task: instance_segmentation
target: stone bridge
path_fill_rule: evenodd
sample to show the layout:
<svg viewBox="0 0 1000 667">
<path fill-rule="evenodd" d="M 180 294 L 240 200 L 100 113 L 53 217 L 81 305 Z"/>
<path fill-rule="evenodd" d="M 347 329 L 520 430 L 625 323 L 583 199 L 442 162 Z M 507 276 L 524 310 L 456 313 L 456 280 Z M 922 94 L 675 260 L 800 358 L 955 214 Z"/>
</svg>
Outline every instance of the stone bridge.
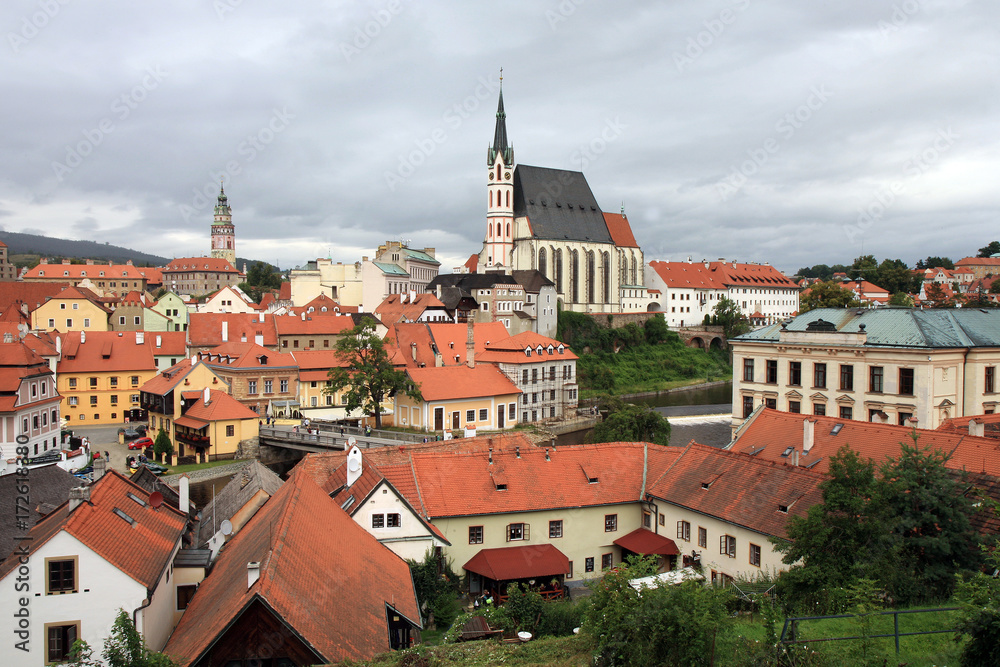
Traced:
<svg viewBox="0 0 1000 667">
<path fill-rule="evenodd" d="M 693 326 L 673 329 L 682 339 L 688 347 L 693 347 L 705 349 L 712 348 L 726 349 L 728 346 L 728 342 L 723 332 L 723 327 L 719 326 Z"/>
</svg>

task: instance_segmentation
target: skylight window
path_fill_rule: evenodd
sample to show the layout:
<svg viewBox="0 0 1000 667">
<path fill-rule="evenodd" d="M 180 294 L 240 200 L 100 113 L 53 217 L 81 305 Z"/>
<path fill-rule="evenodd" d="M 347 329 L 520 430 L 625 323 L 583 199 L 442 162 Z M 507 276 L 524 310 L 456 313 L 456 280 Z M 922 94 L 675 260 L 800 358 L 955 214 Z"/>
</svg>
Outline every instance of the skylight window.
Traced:
<svg viewBox="0 0 1000 667">
<path fill-rule="evenodd" d="M 843 423 L 836 423 L 831 430 L 830 435 L 834 435 L 834 436 L 839 434 L 843 427 Z"/>
<path fill-rule="evenodd" d="M 784 457 L 789 457 L 793 450 L 794 452 L 794 448 L 793 446 L 789 446 L 782 452 L 781 456 Z"/>
<path fill-rule="evenodd" d="M 144 508 L 146 506 L 146 502 L 134 494 L 130 492 L 126 496 Z"/>
<path fill-rule="evenodd" d="M 136 521 L 123 511 L 118 508 L 114 508 L 113 512 L 128 523 L 133 526 L 136 524 Z"/>
</svg>

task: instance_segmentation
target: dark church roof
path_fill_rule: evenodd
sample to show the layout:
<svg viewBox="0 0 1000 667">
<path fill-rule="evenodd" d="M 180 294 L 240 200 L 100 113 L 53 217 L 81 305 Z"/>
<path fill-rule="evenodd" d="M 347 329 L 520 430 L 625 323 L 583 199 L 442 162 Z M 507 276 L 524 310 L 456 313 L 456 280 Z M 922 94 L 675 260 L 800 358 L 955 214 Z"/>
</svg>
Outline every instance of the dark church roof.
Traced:
<svg viewBox="0 0 1000 667">
<path fill-rule="evenodd" d="M 523 165 L 517 165 L 514 174 L 514 217 L 528 217 L 532 234 L 536 239 L 586 241 L 608 243 L 613 242 L 602 212 L 582 172 L 570 171 Z"/>
</svg>

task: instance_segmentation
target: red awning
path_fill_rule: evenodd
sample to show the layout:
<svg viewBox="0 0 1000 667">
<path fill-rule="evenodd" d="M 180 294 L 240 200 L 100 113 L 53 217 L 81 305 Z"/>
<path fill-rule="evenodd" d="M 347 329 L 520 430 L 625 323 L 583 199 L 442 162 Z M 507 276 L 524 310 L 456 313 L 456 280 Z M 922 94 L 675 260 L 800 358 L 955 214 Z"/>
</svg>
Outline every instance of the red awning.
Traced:
<svg viewBox="0 0 1000 667">
<path fill-rule="evenodd" d="M 612 542 L 616 545 L 638 554 L 676 555 L 680 553 L 674 541 L 644 528 L 640 528 Z"/>
<path fill-rule="evenodd" d="M 508 581 L 517 579 L 536 578 L 563 575 L 569 572 L 569 559 L 552 544 L 539 545 L 486 549 L 482 549 L 463 566 L 466 571 L 476 573 L 495 581 Z"/>
<path fill-rule="evenodd" d="M 199 430 L 206 427 L 209 423 L 186 416 L 182 416 L 178 418 L 173 422 L 177 425 Z"/>
</svg>

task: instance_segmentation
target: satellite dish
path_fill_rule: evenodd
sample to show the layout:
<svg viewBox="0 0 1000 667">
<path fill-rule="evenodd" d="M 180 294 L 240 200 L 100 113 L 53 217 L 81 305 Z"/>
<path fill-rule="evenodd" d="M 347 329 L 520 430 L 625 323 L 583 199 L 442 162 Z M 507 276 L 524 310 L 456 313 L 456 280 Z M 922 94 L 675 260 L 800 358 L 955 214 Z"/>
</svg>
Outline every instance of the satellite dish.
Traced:
<svg viewBox="0 0 1000 667">
<path fill-rule="evenodd" d="M 357 442 L 356 437 L 352 436 L 348 438 L 347 444 L 349 448 L 353 448 L 356 444 Z"/>
<path fill-rule="evenodd" d="M 220 529 L 224 536 L 228 536 L 232 534 L 233 528 L 232 524 L 230 520 L 226 519 L 221 522 Z"/>
<path fill-rule="evenodd" d="M 351 472 L 356 472 L 360 470 L 361 466 L 360 461 L 353 458 L 348 461 L 348 467 Z"/>
<path fill-rule="evenodd" d="M 149 504 L 155 509 L 157 509 L 163 505 L 164 499 L 162 493 L 158 491 L 156 491 L 149 495 Z"/>
</svg>

